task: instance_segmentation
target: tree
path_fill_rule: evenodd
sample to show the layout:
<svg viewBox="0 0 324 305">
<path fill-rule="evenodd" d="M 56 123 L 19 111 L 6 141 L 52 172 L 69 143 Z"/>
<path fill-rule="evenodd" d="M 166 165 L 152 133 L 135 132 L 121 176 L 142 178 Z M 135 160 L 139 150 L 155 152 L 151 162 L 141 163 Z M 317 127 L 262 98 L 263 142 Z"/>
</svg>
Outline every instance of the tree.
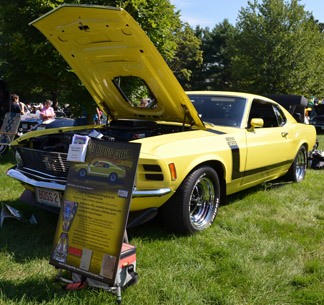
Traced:
<svg viewBox="0 0 324 305">
<path fill-rule="evenodd" d="M 243 8 L 239 13 L 237 27 L 239 34 L 231 41 L 232 63 L 233 67 L 232 71 L 233 79 L 239 90 L 262 94 L 267 93 L 298 94 L 309 96 L 324 89 L 324 82 L 318 76 L 319 72 L 322 76 L 324 69 L 324 62 L 318 58 L 323 55 L 324 45 L 319 25 L 315 23 L 311 14 L 304 10 L 304 6 L 299 4 L 297 0 L 286 1 L 280 0 L 263 0 L 260 4 L 257 0 L 248 3 L 247 8 Z"/>
<path fill-rule="evenodd" d="M 193 30 L 188 24 L 184 24 L 184 25 L 176 34 L 176 38 L 177 46 L 176 53 L 173 59 L 169 63 L 170 67 L 181 84 L 185 89 L 192 89 L 191 82 L 192 71 L 199 69 L 201 69 L 202 62 L 203 60 L 201 48 L 201 40 L 196 37 Z"/>
<path fill-rule="evenodd" d="M 192 74 L 192 87 L 196 90 L 232 90 L 231 71 L 231 60 L 229 44 L 230 39 L 236 35 L 236 31 L 235 27 L 231 25 L 226 18 L 223 22 L 218 24 L 210 31 L 208 27 L 203 29 L 198 26 L 195 31 L 196 36 L 202 41 L 203 61 L 202 69 L 195 69 Z"/>
<path fill-rule="evenodd" d="M 47 98 L 76 106 L 80 104 L 91 117 L 95 110 L 93 106 L 92 99 L 73 72 L 60 55 L 41 33 L 32 27 L 28 26 L 28 23 L 61 4 L 65 2 L 72 3 L 114 6 L 125 8 L 144 29 L 164 58 L 170 60 L 174 57 L 177 47 L 177 40 L 175 34 L 181 27 L 179 12 L 175 12 L 169 0 L 130 0 L 126 1 L 112 0 L 72 0 L 68 1 L 60 0 L 15 0 L 5 1 L 1 0 L 0 5 L 0 77 L 5 79 L 10 91 L 20 94 L 24 101 L 41 101 Z"/>
<path fill-rule="evenodd" d="M 43 92 L 46 91 L 47 97 L 55 100 L 58 91 L 58 87 L 65 88 L 65 84 L 68 85 L 64 72 L 62 76 L 62 67 L 66 66 L 59 55 L 50 44 L 42 36 L 36 29 L 28 26 L 27 23 L 46 12 L 51 8 L 38 1 L 34 4 L 30 4 L 29 1 L 19 1 L 1 2 L 0 9 L 0 30 L 1 34 L 0 41 L 0 54 L 2 62 L 1 67 L 1 76 L 6 80 L 9 90 L 16 92 L 22 95 L 23 99 L 30 100 L 43 97 Z"/>
</svg>

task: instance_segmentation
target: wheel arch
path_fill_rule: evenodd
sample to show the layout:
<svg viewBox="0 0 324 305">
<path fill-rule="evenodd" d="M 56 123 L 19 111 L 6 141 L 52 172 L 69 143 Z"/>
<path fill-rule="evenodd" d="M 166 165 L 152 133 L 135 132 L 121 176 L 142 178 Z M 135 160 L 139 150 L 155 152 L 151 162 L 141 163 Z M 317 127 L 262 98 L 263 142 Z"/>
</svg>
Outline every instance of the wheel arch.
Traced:
<svg viewBox="0 0 324 305">
<path fill-rule="evenodd" d="M 300 148 L 303 146 L 305 147 L 307 156 L 308 158 L 309 150 L 309 143 L 305 140 L 301 141 L 300 141 L 299 145 L 296 146 L 295 154 L 294 155 L 296 156 Z"/>
<path fill-rule="evenodd" d="M 297 150 L 296 155 L 301 146 L 305 146 L 307 153 L 309 150 L 309 143 L 308 142 L 304 140 L 303 142 L 302 140 Z"/>
<path fill-rule="evenodd" d="M 226 203 L 226 178 L 225 180 L 226 174 L 226 170 L 224 165 L 221 161 L 217 160 L 206 160 L 196 165 L 189 171 L 185 177 L 185 178 L 198 168 L 204 166 L 209 166 L 215 170 L 218 176 L 220 184 L 221 192 L 221 198 L 220 203 L 221 205 Z"/>
</svg>

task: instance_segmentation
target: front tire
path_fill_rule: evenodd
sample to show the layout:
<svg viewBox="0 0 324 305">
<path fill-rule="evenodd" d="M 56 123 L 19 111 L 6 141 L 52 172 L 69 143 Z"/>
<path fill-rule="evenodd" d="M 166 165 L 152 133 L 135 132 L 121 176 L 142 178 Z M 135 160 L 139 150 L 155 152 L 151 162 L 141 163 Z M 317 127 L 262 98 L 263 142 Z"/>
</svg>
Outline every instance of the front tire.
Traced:
<svg viewBox="0 0 324 305">
<path fill-rule="evenodd" d="M 293 163 L 290 168 L 286 176 L 287 180 L 290 181 L 296 182 L 300 182 L 304 179 L 306 174 L 307 160 L 307 153 L 306 149 L 304 145 L 302 145 L 298 151 Z"/>
<path fill-rule="evenodd" d="M 164 224 L 177 232 L 187 234 L 192 234 L 204 230 L 212 224 L 216 217 L 218 210 L 220 199 L 220 184 L 218 176 L 215 170 L 209 166 L 201 166 L 188 175 L 176 192 L 161 209 L 162 219 Z"/>
</svg>

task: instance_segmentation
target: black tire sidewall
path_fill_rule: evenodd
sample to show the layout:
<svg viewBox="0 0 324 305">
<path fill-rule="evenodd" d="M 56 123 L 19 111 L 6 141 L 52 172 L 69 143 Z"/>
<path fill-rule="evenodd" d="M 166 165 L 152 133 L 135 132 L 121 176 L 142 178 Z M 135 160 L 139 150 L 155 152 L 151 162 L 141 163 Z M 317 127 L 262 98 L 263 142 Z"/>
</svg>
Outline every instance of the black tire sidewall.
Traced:
<svg viewBox="0 0 324 305">
<path fill-rule="evenodd" d="M 168 203 L 168 224 L 172 226 L 178 232 L 188 234 L 193 234 L 203 230 L 210 226 L 214 221 L 217 215 L 220 199 L 220 184 L 219 180 L 218 175 L 214 169 L 209 166 L 203 166 L 196 169 L 190 174 L 186 177 L 174 196 L 172 197 Z M 214 185 L 215 195 L 214 209 L 213 213 L 208 220 L 205 225 L 201 227 L 197 227 L 192 224 L 190 216 L 190 211 L 189 207 L 190 197 L 193 189 L 198 179 L 204 174 L 212 181 Z"/>
<path fill-rule="evenodd" d="M 294 182 L 302 182 L 300 181 L 304 180 L 306 174 L 307 158 L 307 154 L 306 149 L 304 145 L 302 145 L 299 149 L 297 153 L 291 168 L 288 176 L 290 180 L 291 180 Z M 297 173 L 297 167 L 298 157 L 301 152 L 304 154 L 305 163 L 304 168 L 305 166 L 302 179 L 298 180 Z"/>
</svg>

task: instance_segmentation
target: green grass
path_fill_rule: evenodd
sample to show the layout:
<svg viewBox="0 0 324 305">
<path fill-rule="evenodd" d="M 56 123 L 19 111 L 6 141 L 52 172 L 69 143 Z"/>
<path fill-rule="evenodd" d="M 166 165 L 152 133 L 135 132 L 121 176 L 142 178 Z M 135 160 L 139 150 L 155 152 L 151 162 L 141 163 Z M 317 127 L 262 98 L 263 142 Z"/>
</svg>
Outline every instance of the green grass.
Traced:
<svg viewBox="0 0 324 305">
<path fill-rule="evenodd" d="M 137 270 L 140 282 L 122 292 L 123 304 L 229 304 L 324 304 L 324 183 L 324 170 L 308 170 L 305 181 L 298 184 L 286 184 L 280 187 L 266 190 L 261 186 L 230 196 L 227 204 L 221 207 L 215 223 L 208 230 L 193 236 L 175 236 L 160 226 L 154 221 L 128 231 L 130 242 L 137 246 Z M 19 184 L 6 176 L 5 171 L 13 165 L 13 159 L 9 153 L 0 159 L 0 200 L 21 210 L 27 215 L 34 214 L 39 224 L 33 225 L 12 219 L 5 219 L 4 224 L 0 231 L 0 304 L 114 304 L 117 300 L 112 294 L 101 291 L 88 289 L 67 293 L 61 289 L 62 283 L 55 281 L 56 269 L 48 263 L 57 219 L 56 215 L 31 207 L 19 202 L 19 197 L 23 189 Z M 324 149 L 324 135 L 319 135 L 320 149 Z"/>
</svg>

